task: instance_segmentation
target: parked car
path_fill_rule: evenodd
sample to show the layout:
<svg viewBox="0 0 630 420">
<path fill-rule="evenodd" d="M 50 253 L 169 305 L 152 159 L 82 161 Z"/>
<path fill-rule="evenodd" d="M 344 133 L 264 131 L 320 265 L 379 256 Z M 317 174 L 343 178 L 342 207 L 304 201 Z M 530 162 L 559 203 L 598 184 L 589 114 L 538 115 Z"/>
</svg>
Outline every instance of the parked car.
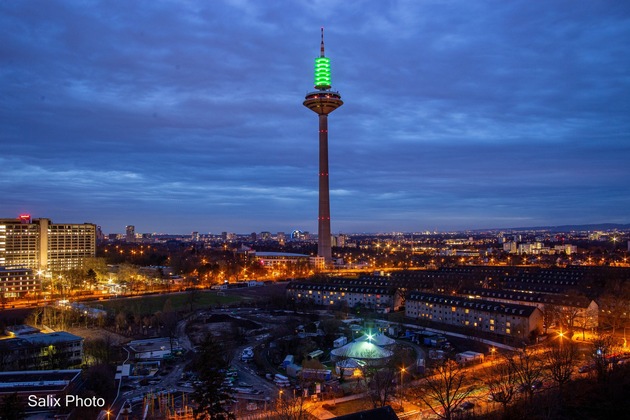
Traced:
<svg viewBox="0 0 630 420">
<path fill-rule="evenodd" d="M 463 411 L 467 411 L 473 409 L 475 404 L 470 401 L 465 401 L 461 403 L 458 408 Z"/>
<path fill-rule="evenodd" d="M 579 373 L 586 373 L 591 371 L 595 369 L 595 365 L 591 364 L 587 365 L 585 365 L 580 367 L 578 370 Z"/>
</svg>

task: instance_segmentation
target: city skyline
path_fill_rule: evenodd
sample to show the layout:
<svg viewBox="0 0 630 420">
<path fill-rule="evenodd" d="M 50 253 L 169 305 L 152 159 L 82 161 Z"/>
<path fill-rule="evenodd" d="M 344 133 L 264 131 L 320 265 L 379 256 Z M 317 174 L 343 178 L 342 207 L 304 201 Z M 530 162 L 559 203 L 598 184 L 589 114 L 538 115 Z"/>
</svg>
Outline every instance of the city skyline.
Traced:
<svg viewBox="0 0 630 420">
<path fill-rule="evenodd" d="M 164 2 L 118 4 L 30 1 L 0 4 L 0 22 L 7 32 L 0 50 L 4 59 L 0 169 L 0 217 L 17 217 L 22 212 L 59 222 L 96 223 L 106 232 L 123 232 L 126 225 L 135 225 L 138 232 L 221 232 L 317 230 L 317 146 L 311 112 L 301 105 L 304 94 L 312 90 L 312 61 L 317 55 L 318 28 L 326 27 L 326 54 L 331 57 L 335 91 L 339 90 L 348 104 L 335 113 L 329 144 L 332 232 L 434 231 L 597 223 L 630 223 L 630 196 L 626 182 L 630 177 L 630 65 L 625 40 L 630 38 L 630 5 L 615 2 L 579 3 L 560 1 L 542 4 L 527 2 L 391 2 L 386 4 L 319 2 L 215 2 L 211 5 Z"/>
</svg>

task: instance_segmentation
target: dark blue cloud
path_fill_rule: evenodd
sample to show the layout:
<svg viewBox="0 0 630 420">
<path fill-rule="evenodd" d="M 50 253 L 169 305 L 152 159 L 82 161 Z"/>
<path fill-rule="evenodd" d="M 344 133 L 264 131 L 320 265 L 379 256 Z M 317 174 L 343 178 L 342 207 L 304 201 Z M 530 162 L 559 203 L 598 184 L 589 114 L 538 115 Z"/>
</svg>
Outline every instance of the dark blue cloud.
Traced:
<svg viewBox="0 0 630 420">
<path fill-rule="evenodd" d="M 330 116 L 331 203 L 334 232 L 442 229 L 594 222 L 629 222 L 627 183 L 630 173 L 630 67 L 626 41 L 630 38 L 630 7 L 623 2 L 388 1 L 384 2 L 291 1 L 269 2 L 235 0 L 210 2 L 5 2 L 0 5 L 0 25 L 3 29 L 1 91 L 0 217 L 11 217 L 23 211 L 58 221 L 95 222 L 109 232 L 121 231 L 126 224 L 135 224 L 139 231 L 289 231 L 295 228 L 315 231 L 317 192 L 317 123 L 315 115 L 300 104 L 312 86 L 312 59 L 319 53 L 319 26 L 326 26 L 327 55 L 332 59 L 334 88 L 339 89 L 346 104 Z"/>
</svg>

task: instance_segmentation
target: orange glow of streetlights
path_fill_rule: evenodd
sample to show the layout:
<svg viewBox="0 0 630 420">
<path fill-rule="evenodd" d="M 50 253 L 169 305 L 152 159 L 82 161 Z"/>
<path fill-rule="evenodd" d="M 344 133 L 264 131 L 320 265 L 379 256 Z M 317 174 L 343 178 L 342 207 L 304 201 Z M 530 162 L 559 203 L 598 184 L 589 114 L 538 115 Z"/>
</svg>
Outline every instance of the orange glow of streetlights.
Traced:
<svg viewBox="0 0 630 420">
<path fill-rule="evenodd" d="M 564 336 L 565 338 L 565 333 L 562 331 L 561 330 L 558 334 L 558 335 L 560 342 L 560 346 L 562 347 Z"/>
</svg>

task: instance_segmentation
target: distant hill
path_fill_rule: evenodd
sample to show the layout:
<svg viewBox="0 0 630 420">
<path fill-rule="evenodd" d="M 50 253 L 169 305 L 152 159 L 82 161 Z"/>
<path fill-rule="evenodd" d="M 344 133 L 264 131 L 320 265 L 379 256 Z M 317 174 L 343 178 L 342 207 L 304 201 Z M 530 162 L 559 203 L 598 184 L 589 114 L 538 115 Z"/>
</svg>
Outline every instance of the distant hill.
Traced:
<svg viewBox="0 0 630 420">
<path fill-rule="evenodd" d="M 569 225 L 553 226 L 520 227 L 496 229 L 480 229 L 477 231 L 488 230 L 500 230 L 521 231 L 544 230 L 556 232 L 587 231 L 599 231 L 622 230 L 630 230 L 630 224 L 602 223 L 598 224 Z"/>
</svg>

